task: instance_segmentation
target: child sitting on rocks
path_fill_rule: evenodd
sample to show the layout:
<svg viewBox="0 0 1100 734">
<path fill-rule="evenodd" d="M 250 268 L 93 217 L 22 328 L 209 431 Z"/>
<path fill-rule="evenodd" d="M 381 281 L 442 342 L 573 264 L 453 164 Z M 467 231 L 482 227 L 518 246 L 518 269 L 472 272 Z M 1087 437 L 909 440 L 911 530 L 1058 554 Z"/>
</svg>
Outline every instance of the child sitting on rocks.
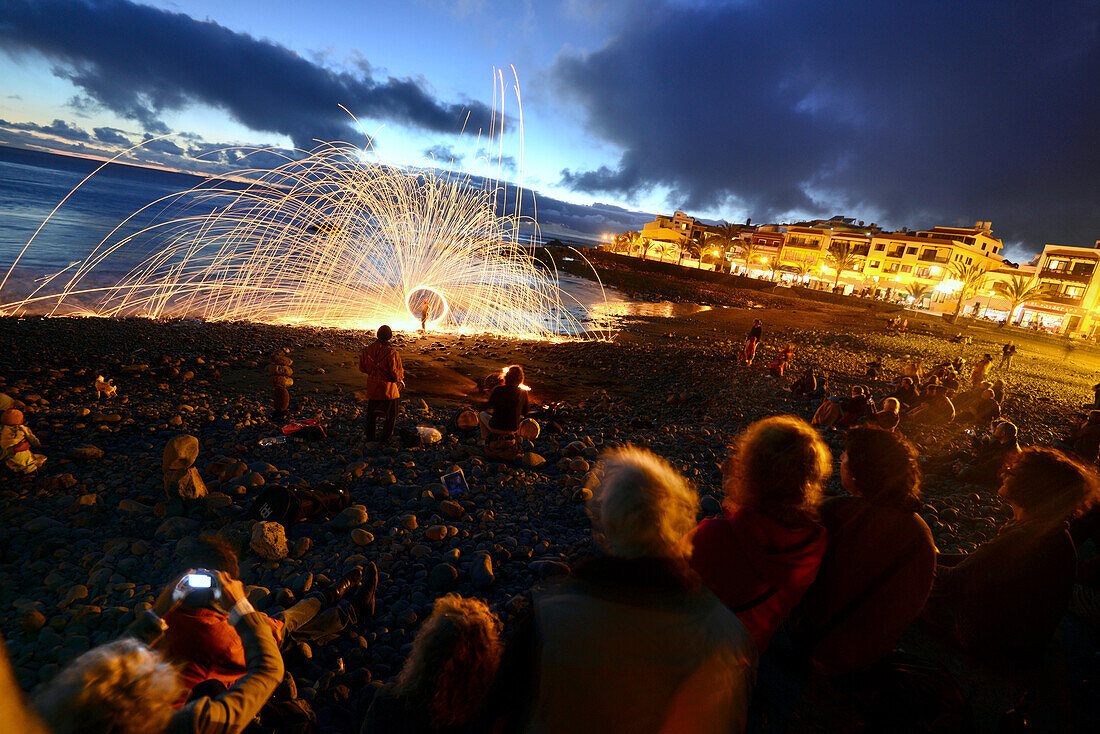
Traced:
<svg viewBox="0 0 1100 734">
<path fill-rule="evenodd" d="M 0 455 L 9 469 L 24 476 L 33 476 L 46 461 L 46 456 L 32 453 L 31 448 L 37 448 L 42 444 L 31 430 L 23 424 L 25 418 L 19 409 L 10 408 L 0 414 L 1 427 L 0 432 Z"/>
</svg>

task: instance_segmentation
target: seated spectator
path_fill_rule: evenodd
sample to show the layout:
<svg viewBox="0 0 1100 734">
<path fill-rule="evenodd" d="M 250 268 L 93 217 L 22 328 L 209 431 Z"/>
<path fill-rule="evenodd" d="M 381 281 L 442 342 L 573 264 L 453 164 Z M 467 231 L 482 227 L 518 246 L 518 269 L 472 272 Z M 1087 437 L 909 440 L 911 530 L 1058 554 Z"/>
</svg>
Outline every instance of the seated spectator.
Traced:
<svg viewBox="0 0 1100 734">
<path fill-rule="evenodd" d="M 945 390 L 934 377 L 924 388 L 923 400 L 920 405 L 911 411 L 910 416 L 916 421 L 928 425 L 945 425 L 955 419 L 955 409 L 951 399 L 945 394 Z"/>
<path fill-rule="evenodd" d="M 1096 464 L 1100 453 L 1100 410 L 1091 410 L 1083 421 L 1079 422 L 1072 431 L 1067 442 L 1069 449 L 1083 461 L 1089 464 Z"/>
<path fill-rule="evenodd" d="M 739 440 L 737 449 L 722 464 L 723 484 L 728 500 L 724 517 L 704 520 L 693 533 L 691 564 L 704 581 L 747 627 L 762 654 L 766 649 L 775 630 L 801 598 L 816 575 L 826 543 L 824 528 L 816 520 L 825 481 L 832 470 L 832 456 L 819 434 L 801 419 L 793 416 L 778 416 L 752 423 Z"/>
<path fill-rule="evenodd" d="M 1067 518 L 1093 501 L 1097 494 L 1095 472 L 1055 449 L 1033 447 L 1016 453 L 1007 464 L 999 493 L 1013 507 L 1013 518 L 995 537 L 950 567 L 941 565 L 924 616 L 958 644 L 984 661 L 1013 666 L 1036 662 L 1051 639 L 1069 601 L 1076 570 L 1076 552 L 1066 526 Z"/>
<path fill-rule="evenodd" d="M 489 410 L 479 414 L 482 438 L 487 440 L 492 433 L 515 433 L 529 411 L 528 395 L 524 385 L 524 371 L 520 365 L 509 366 L 504 375 L 504 383 L 494 388 L 490 394 L 488 402 Z"/>
<path fill-rule="evenodd" d="M 787 367 L 793 359 L 794 353 L 794 344 L 789 344 L 786 348 L 778 353 L 772 363 L 768 368 L 768 374 L 773 377 L 783 378 Z"/>
<path fill-rule="evenodd" d="M 971 385 L 976 386 L 985 380 L 993 360 L 992 356 L 987 353 L 976 363 L 971 372 Z"/>
<path fill-rule="evenodd" d="M 818 392 L 818 384 L 816 372 L 813 368 L 807 368 L 802 375 L 792 386 L 792 393 L 798 396 L 808 398 L 812 397 Z"/>
<path fill-rule="evenodd" d="M 852 387 L 850 397 L 842 402 L 842 414 L 836 423 L 837 427 L 850 427 L 876 412 L 874 402 L 867 394 L 866 390 L 863 386 L 857 385 Z"/>
<path fill-rule="evenodd" d="M 896 398 L 891 397 L 884 400 L 883 404 L 883 408 L 868 419 L 868 423 L 887 431 L 894 431 L 900 420 L 900 401 Z"/>
<path fill-rule="evenodd" d="M 34 706 L 54 734 L 79 734 L 85 732 L 109 732 L 113 734 L 158 734 L 162 732 L 228 733 L 244 731 L 284 677 L 283 661 L 266 620 L 248 602 L 241 582 L 221 572 L 217 579 L 223 603 L 229 608 L 228 622 L 242 638 L 248 672 L 230 688 L 214 697 L 196 697 L 177 710 L 172 709 L 181 692 L 177 672 L 159 653 L 136 639 L 124 638 L 95 648 L 78 657 L 42 688 L 35 697 Z M 172 599 L 183 580 L 182 576 L 163 590 L 152 609 L 140 615 L 130 632 L 147 634 L 147 641 L 166 630 L 165 616 L 177 602 Z"/>
<path fill-rule="evenodd" d="M 898 386 L 890 397 L 896 398 L 904 408 L 909 409 L 914 407 L 920 402 L 921 396 L 919 389 L 914 384 L 913 378 L 909 377 L 902 377 Z"/>
<path fill-rule="evenodd" d="M 185 595 L 177 606 L 162 616 L 169 627 L 157 645 L 169 660 L 177 665 L 185 695 L 200 684 L 213 679 L 230 688 L 248 672 L 243 641 L 229 621 L 227 614 L 209 594 L 196 589 Z M 373 563 L 368 566 L 365 583 L 363 567 L 356 567 L 325 589 L 312 591 L 296 604 L 273 617 L 260 612 L 256 615 L 269 626 L 279 646 L 285 646 L 291 635 L 311 639 L 335 633 L 372 615 L 378 572 Z M 200 568 L 224 573 L 234 580 L 240 574 L 237 556 L 225 543 L 215 538 L 206 537 L 200 540 L 198 548 L 184 559 L 183 568 Z"/>
<path fill-rule="evenodd" d="M 395 682 L 385 685 L 375 692 L 361 730 L 362 734 L 403 734 L 441 732 L 452 734 L 492 731 L 492 722 L 485 720 L 484 704 L 497 672 L 501 654 L 499 636 L 500 622 L 483 601 L 449 594 L 435 601 L 431 614 L 418 631 L 404 665 Z"/>
<path fill-rule="evenodd" d="M 741 621 L 701 584 L 684 559 L 690 547 L 685 539 L 695 522 L 699 501 L 697 493 L 662 459 L 642 449 L 628 447 L 605 454 L 597 468 L 598 480 L 589 510 L 603 555 L 578 563 L 573 578 L 557 586 L 535 592 L 532 617 L 518 626 L 498 675 L 501 685 L 493 699 L 522 708 L 511 716 L 514 730 L 558 732 L 739 732 L 744 729 L 757 656 L 752 640 Z"/>
<path fill-rule="evenodd" d="M 877 357 L 876 359 L 866 364 L 867 370 L 865 376 L 871 379 L 878 379 L 883 369 L 882 357 Z"/>
<path fill-rule="evenodd" d="M 996 422 L 989 437 L 976 437 L 971 457 L 956 464 L 955 472 L 960 480 L 989 487 L 996 487 L 1000 479 L 1001 472 L 1007 461 L 1021 450 L 1017 442 L 1017 427 L 1009 421 Z"/>
<path fill-rule="evenodd" d="M 996 400 L 994 391 L 990 388 L 983 390 L 976 400 L 971 401 L 968 406 L 959 412 L 957 419 L 961 421 L 973 422 L 981 425 L 985 425 L 1000 418 L 1000 407 Z"/>
<path fill-rule="evenodd" d="M 998 379 L 993 382 L 991 388 L 994 393 L 994 398 L 999 405 L 1003 404 L 1005 396 L 1005 384 L 1003 379 Z"/>
<path fill-rule="evenodd" d="M 913 358 L 906 354 L 906 362 L 902 365 L 901 373 L 903 377 L 908 377 L 912 380 L 914 384 L 919 386 L 922 382 L 924 377 L 923 372 L 923 368 L 919 360 Z"/>
<path fill-rule="evenodd" d="M 840 396 L 832 395 L 823 400 L 816 410 L 810 421 L 811 426 L 822 428 L 833 428 L 843 414 L 842 402 Z"/>
<path fill-rule="evenodd" d="M 867 426 L 853 428 L 847 435 L 847 447 L 841 458 L 841 483 L 851 496 L 831 498 L 821 508 L 822 522 L 827 531 L 828 547 L 818 573 L 796 612 L 793 638 L 808 652 L 819 672 L 834 674 L 864 670 L 885 656 L 925 605 L 934 578 L 936 550 L 930 530 L 917 512 L 921 506 L 919 495 L 920 472 L 914 447 L 900 436 Z"/>
</svg>

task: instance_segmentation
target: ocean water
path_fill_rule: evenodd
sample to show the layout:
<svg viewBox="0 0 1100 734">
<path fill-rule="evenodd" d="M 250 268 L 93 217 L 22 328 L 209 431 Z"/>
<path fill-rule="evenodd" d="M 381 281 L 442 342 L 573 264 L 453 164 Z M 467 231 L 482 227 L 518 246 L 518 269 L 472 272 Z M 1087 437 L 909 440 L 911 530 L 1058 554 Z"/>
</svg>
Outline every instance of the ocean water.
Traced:
<svg viewBox="0 0 1100 734">
<path fill-rule="evenodd" d="M 101 165 L 99 161 L 0 146 L 0 280 L 16 265 L 0 295 L 0 304 L 27 296 L 49 276 L 64 273 L 54 284 L 63 282 L 109 236 L 111 243 L 179 214 L 185 204 L 190 215 L 211 212 L 219 202 L 175 197 L 211 179 L 189 174 L 110 163 L 81 185 L 81 181 Z M 638 303 L 610 289 L 602 290 L 591 281 L 562 274 L 560 284 L 577 316 L 598 318 L 649 315 L 679 315 L 697 310 L 686 305 Z M 151 238 L 147 243 L 138 240 L 113 254 L 81 282 L 89 286 L 111 286 L 161 245 Z M 151 204 L 155 204 L 128 221 L 130 217 Z M 534 233 L 520 233 L 539 242 Z M 63 205 L 50 214 L 68 196 Z"/>
</svg>

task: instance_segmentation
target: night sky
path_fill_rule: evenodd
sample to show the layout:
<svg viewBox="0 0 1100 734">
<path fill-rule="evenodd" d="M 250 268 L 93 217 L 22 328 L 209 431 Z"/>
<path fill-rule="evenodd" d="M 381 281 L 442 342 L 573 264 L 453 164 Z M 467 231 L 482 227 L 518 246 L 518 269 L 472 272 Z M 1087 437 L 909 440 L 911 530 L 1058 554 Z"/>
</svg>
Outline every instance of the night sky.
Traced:
<svg viewBox="0 0 1100 734">
<path fill-rule="evenodd" d="M 1100 237 L 1100 0 L 957 2 L 594 0 L 344 2 L 248 0 L 132 3 L 124 0 L 0 0 L 0 143 L 103 155 L 148 136 L 174 133 L 141 153 L 146 161 L 199 170 L 236 162 L 220 149 L 235 144 L 312 148 L 316 139 L 371 143 L 380 160 L 402 165 L 434 165 L 520 183 L 539 193 L 539 220 L 552 232 L 611 232 L 637 227 L 652 213 L 680 209 L 710 219 L 786 222 L 841 214 L 892 228 L 964 224 L 991 219 L 1013 258 L 1027 260 L 1046 243 L 1090 245 Z M 485 144 L 495 112 L 506 120 L 502 145 Z M 494 68 L 500 69 L 507 89 L 494 93 Z M 516 103 L 514 66 L 523 100 Z"/>
</svg>

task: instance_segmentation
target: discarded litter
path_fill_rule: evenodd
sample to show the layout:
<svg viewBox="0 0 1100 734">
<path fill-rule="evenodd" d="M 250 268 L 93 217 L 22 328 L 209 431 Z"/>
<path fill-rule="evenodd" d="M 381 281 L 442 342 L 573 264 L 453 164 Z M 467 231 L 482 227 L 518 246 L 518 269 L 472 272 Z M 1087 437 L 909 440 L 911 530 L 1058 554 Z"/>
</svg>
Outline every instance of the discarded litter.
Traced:
<svg viewBox="0 0 1100 734">
<path fill-rule="evenodd" d="M 438 442 L 442 440 L 442 435 L 440 431 L 433 427 L 420 425 L 422 426 L 417 426 L 417 431 L 423 444 L 430 444 Z"/>
<path fill-rule="evenodd" d="M 285 434 L 281 436 L 269 437 L 260 440 L 258 445 L 264 446 L 268 446 L 281 444 L 285 444 L 288 438 Z"/>
</svg>

